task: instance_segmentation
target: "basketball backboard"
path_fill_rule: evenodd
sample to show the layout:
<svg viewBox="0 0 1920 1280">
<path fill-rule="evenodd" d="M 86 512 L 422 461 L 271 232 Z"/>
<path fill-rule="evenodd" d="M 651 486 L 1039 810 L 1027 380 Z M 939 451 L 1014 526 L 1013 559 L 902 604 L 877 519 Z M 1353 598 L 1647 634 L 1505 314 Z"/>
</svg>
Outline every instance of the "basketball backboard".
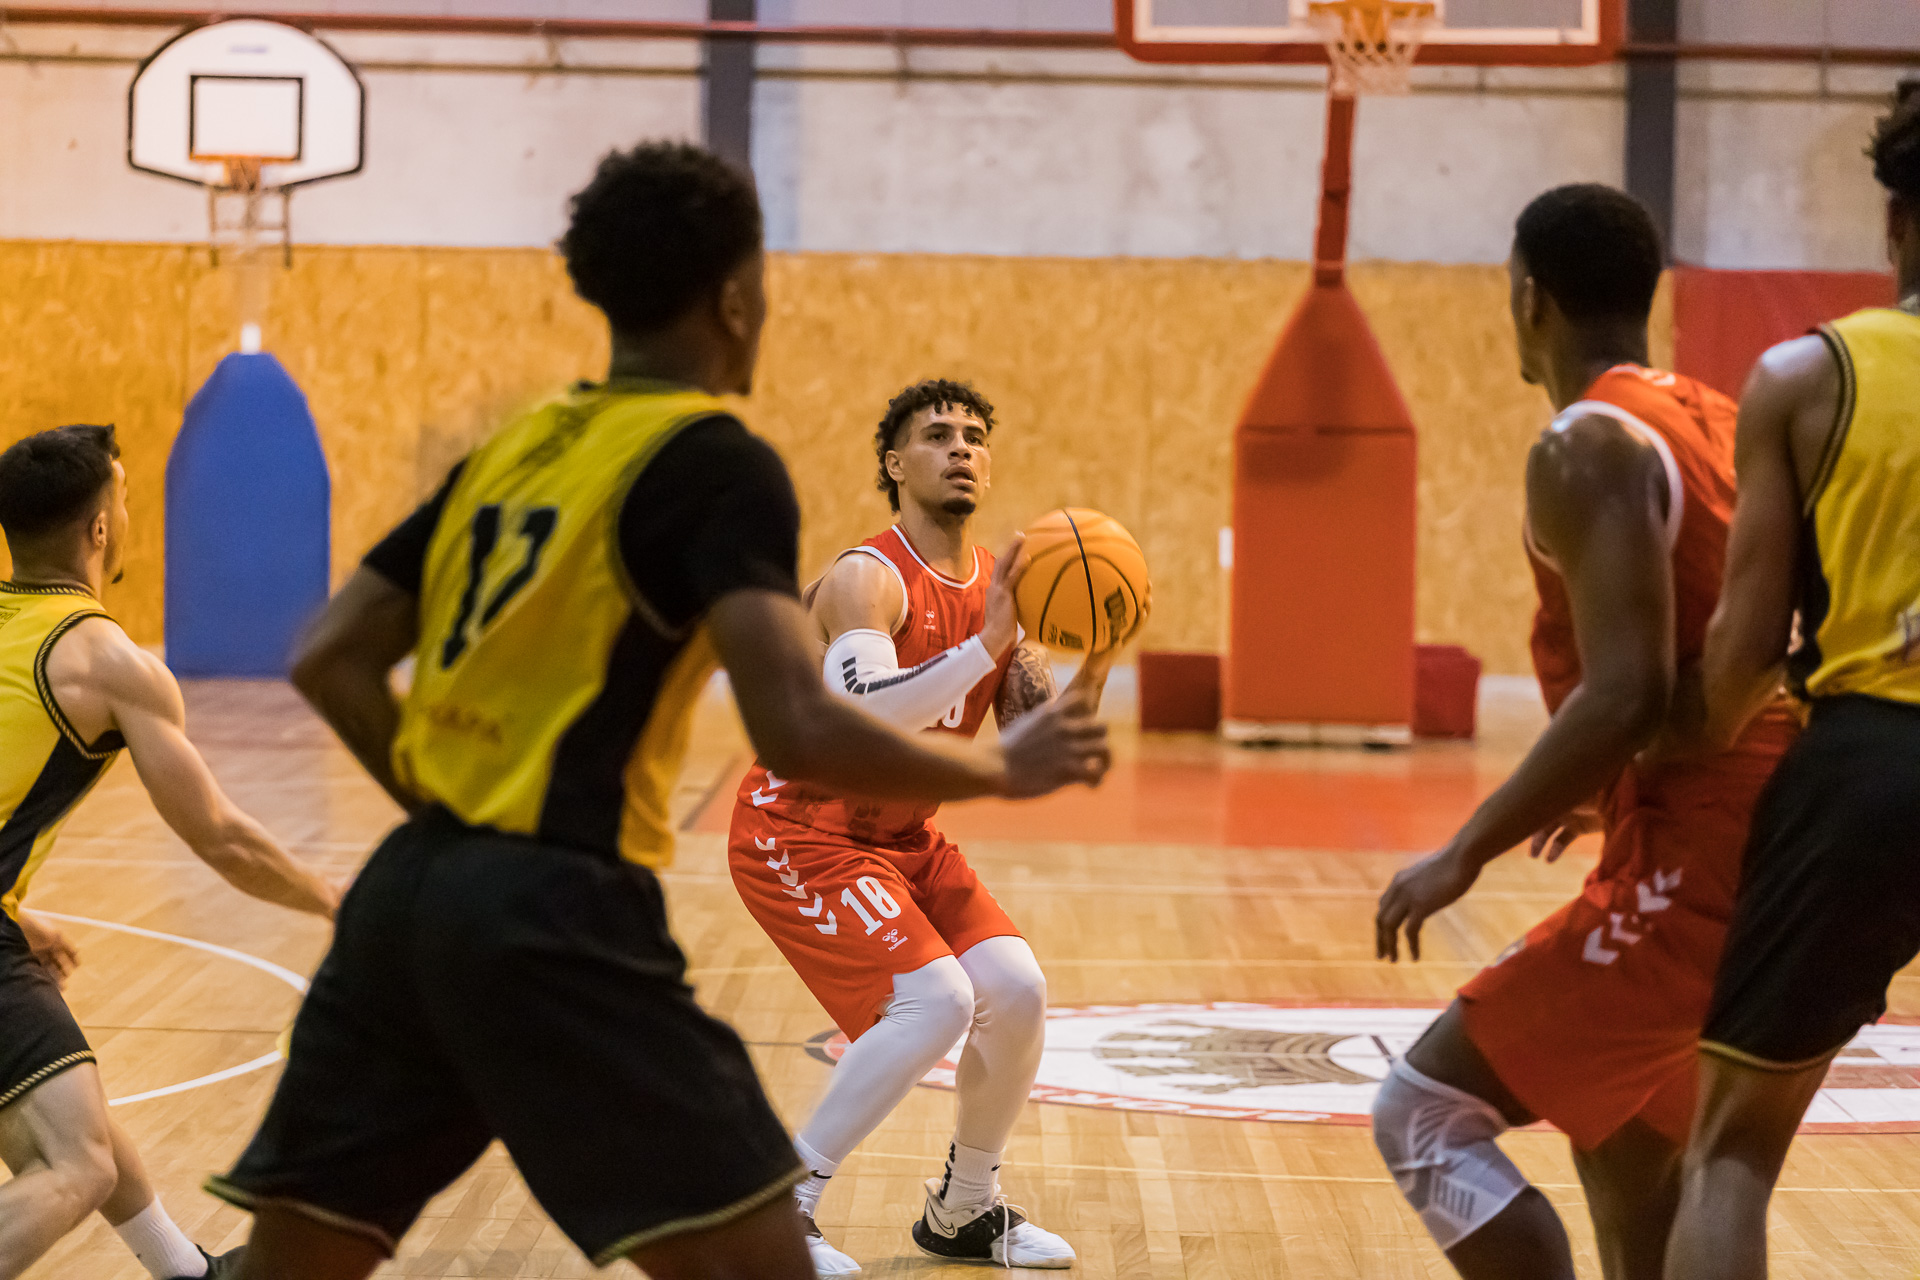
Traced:
<svg viewBox="0 0 1920 1280">
<path fill-rule="evenodd" d="M 363 160 L 364 90 L 352 67 L 321 39 L 295 27 L 267 20 L 239 19 L 191 28 L 166 43 L 139 66 L 130 89 L 128 159 L 135 169 L 211 187 L 233 186 L 236 171 L 250 171 L 257 187 L 278 190 L 359 171 Z"/>
<path fill-rule="evenodd" d="M 1434 18 L 1424 29 L 1417 62 L 1428 65 L 1580 65 L 1612 60 L 1621 41 L 1624 27 L 1624 0 L 1439 0 Z M 1323 63 L 1327 59 L 1322 29 L 1311 20 L 1309 0 L 1116 0 L 1116 33 L 1121 46 L 1137 60 L 1167 63 Z"/>
</svg>

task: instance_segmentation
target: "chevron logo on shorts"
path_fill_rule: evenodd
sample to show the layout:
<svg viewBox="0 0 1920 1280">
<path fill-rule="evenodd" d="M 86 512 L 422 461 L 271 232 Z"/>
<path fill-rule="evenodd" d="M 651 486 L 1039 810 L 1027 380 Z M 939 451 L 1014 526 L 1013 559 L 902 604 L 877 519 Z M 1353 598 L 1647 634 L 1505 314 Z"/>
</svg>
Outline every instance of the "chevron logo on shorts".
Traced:
<svg viewBox="0 0 1920 1280">
<path fill-rule="evenodd" d="M 1609 914 L 1609 925 L 1596 927 L 1587 935 L 1582 957 L 1589 963 L 1608 965 L 1618 960 L 1622 949 L 1640 941 L 1654 923 L 1648 918 L 1672 907 L 1671 892 L 1680 886 L 1684 869 L 1676 869 L 1670 872 L 1661 871 L 1635 884 L 1638 911 L 1632 913 L 1614 912 Z"/>
</svg>

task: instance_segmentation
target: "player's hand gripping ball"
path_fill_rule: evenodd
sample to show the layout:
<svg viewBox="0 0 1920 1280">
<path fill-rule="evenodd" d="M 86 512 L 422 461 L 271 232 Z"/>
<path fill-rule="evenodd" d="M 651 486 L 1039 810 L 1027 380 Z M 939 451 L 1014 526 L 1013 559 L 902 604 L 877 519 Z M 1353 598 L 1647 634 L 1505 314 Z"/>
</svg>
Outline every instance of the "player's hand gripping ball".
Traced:
<svg viewBox="0 0 1920 1280">
<path fill-rule="evenodd" d="M 1023 549 L 1029 564 L 1015 588 L 1018 619 L 1027 636 L 1054 650 L 1086 656 L 1108 652 L 1131 640 L 1151 610 L 1151 587 L 1145 558 L 1132 536 L 1114 519 L 1089 508 L 1066 508 L 1049 513 L 1026 529 Z"/>
</svg>

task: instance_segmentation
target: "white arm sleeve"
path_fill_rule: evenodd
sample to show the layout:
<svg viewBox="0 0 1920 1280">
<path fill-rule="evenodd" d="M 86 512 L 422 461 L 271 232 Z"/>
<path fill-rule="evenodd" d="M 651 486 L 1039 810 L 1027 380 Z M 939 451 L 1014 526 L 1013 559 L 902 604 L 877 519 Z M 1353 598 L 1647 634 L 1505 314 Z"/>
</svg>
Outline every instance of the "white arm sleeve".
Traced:
<svg viewBox="0 0 1920 1280">
<path fill-rule="evenodd" d="M 993 674 L 997 666 L 977 635 L 909 670 L 901 671 L 891 636 L 873 629 L 853 629 L 836 638 L 826 654 L 824 674 L 829 690 L 894 726 L 909 731 L 927 728 L 964 700 L 970 691 L 983 679 Z"/>
</svg>

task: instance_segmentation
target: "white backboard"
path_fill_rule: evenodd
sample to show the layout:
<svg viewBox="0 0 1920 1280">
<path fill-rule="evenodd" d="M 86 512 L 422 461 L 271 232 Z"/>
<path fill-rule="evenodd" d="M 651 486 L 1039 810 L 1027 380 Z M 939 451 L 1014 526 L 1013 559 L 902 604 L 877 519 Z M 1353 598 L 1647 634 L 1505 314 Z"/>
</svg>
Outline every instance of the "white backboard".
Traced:
<svg viewBox="0 0 1920 1280">
<path fill-rule="evenodd" d="M 192 28 L 166 43 L 141 65 L 130 89 L 128 160 L 134 168 L 205 185 L 217 184 L 224 175 L 221 157 L 251 157 L 262 161 L 262 186 L 287 187 L 356 172 L 362 166 L 364 142 L 364 90 L 351 66 L 319 38 L 288 24 L 244 18 Z"/>
<path fill-rule="evenodd" d="M 1572 64 L 1610 59 L 1620 39 L 1622 0 L 1439 0 L 1437 19 L 1425 29 L 1421 62 L 1484 65 L 1521 64 Z M 1170 62 L 1285 62 L 1321 60 L 1322 34 L 1307 16 L 1307 0 L 1116 0 L 1116 30 L 1122 46 L 1137 59 Z"/>
</svg>

